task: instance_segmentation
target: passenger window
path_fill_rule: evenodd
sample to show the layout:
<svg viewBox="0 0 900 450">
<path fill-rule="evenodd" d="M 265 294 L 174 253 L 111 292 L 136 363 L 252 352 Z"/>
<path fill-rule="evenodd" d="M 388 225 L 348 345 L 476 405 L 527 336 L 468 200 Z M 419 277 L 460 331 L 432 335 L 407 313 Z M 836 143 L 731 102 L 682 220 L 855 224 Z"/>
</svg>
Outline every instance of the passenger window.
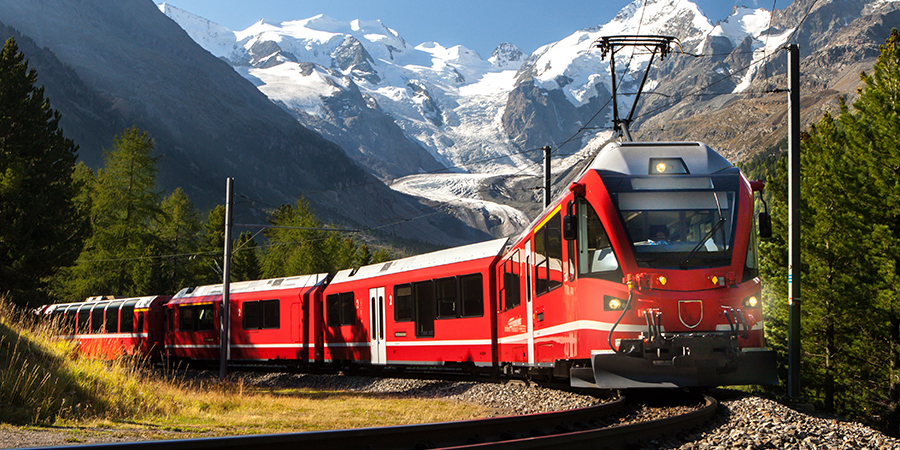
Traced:
<svg viewBox="0 0 900 450">
<path fill-rule="evenodd" d="M 460 277 L 460 288 L 462 309 L 460 315 L 463 317 L 478 317 L 484 315 L 483 279 L 481 274 L 474 274 Z"/>
<path fill-rule="evenodd" d="M 508 310 L 521 305 L 519 265 L 518 250 L 516 250 L 511 258 L 504 263 L 504 274 L 503 278 L 504 286 L 504 309 Z"/>
<path fill-rule="evenodd" d="M 578 218 L 578 266 L 580 275 L 605 279 L 612 281 L 620 281 L 623 277 L 617 258 L 613 250 L 610 239 L 597 214 L 591 205 L 583 199 L 579 199 L 577 208 Z"/>
<path fill-rule="evenodd" d="M 116 304 L 111 304 L 107 307 L 106 312 L 106 333 L 118 333 L 119 317 L 119 310 L 121 306 L 121 302 Z"/>
<path fill-rule="evenodd" d="M 534 244 L 535 264 L 535 292 L 540 295 L 554 289 L 562 284 L 562 234 L 560 222 L 560 212 L 556 212 L 540 229 L 535 232 Z"/>
<path fill-rule="evenodd" d="M 90 331 L 92 333 L 98 333 L 103 330 L 104 312 L 106 304 L 99 304 L 91 308 Z"/>
<path fill-rule="evenodd" d="M 331 294 L 326 297 L 326 322 L 329 327 L 338 327 L 344 325 L 354 325 L 356 322 L 356 315 L 354 295 L 352 291 L 338 294 Z"/>
<path fill-rule="evenodd" d="M 125 333 L 130 333 L 134 331 L 134 310 L 136 302 L 132 300 L 131 302 L 127 302 L 121 307 L 120 316 L 120 332 Z"/>
<path fill-rule="evenodd" d="M 440 279 L 435 281 L 436 296 L 438 309 L 437 314 L 437 318 L 455 318 L 459 316 L 457 304 L 458 302 L 456 277 Z"/>
<path fill-rule="evenodd" d="M 260 329 L 276 329 L 280 328 L 280 310 L 279 299 L 273 300 L 244 302 L 242 306 L 242 321 L 243 329 L 247 330 Z"/>
<path fill-rule="evenodd" d="M 414 307 L 412 299 L 412 287 L 409 283 L 404 285 L 399 285 L 394 287 L 394 310 L 395 322 L 406 322 L 414 320 Z"/>
<path fill-rule="evenodd" d="M 433 281 L 428 281 L 414 283 L 415 314 L 416 320 L 415 333 L 417 337 L 434 337 L 435 303 L 435 291 Z"/>
</svg>

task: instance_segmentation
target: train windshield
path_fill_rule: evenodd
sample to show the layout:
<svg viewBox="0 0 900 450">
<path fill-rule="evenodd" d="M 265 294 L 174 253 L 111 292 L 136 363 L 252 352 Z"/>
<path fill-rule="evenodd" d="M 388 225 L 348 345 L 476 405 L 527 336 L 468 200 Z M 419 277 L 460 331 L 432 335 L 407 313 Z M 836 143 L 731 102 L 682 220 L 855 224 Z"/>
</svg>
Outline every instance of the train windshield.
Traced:
<svg viewBox="0 0 900 450">
<path fill-rule="evenodd" d="M 737 210 L 737 176 L 732 176 L 672 178 L 662 181 L 644 178 L 629 179 L 630 183 L 618 181 L 619 189 L 613 190 L 612 195 L 623 221 L 639 267 L 674 269 L 686 269 L 728 266 L 731 261 Z"/>
</svg>

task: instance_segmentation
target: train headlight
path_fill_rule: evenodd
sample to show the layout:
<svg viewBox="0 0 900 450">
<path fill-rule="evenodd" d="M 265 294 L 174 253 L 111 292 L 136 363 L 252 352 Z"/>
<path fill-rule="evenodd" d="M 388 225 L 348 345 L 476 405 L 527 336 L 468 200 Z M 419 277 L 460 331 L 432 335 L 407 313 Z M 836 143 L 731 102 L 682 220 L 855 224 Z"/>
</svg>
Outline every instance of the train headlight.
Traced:
<svg viewBox="0 0 900 450">
<path fill-rule="evenodd" d="M 604 310 L 609 311 L 620 311 L 626 308 L 626 302 L 618 298 L 606 295 L 608 296 L 604 296 Z"/>
<path fill-rule="evenodd" d="M 667 282 L 667 278 L 664 276 L 659 276 L 658 279 L 658 281 L 660 285 L 665 286 Z"/>
<path fill-rule="evenodd" d="M 690 174 L 682 158 L 675 157 L 673 158 L 650 158 L 649 175 L 675 174 Z"/>
<path fill-rule="evenodd" d="M 759 299 L 755 296 L 751 296 L 743 300 L 743 305 L 746 307 L 756 308 L 759 304 Z"/>
</svg>

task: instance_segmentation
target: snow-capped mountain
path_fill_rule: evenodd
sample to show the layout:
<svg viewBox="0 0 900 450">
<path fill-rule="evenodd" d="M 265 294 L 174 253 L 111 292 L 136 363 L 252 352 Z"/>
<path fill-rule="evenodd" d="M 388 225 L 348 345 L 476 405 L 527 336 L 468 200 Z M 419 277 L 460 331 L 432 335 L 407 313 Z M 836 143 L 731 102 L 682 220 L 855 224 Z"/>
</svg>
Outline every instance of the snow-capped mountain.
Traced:
<svg viewBox="0 0 900 450">
<path fill-rule="evenodd" d="M 735 8 L 730 16 L 713 24 L 691 0 L 634 0 L 606 24 L 576 31 L 564 39 L 543 46 L 527 57 L 511 43 L 500 44 L 488 60 L 462 46 L 445 47 L 433 41 L 410 46 L 397 31 L 377 21 L 340 22 L 323 15 L 281 23 L 260 21 L 245 30 L 233 31 L 166 4 L 159 5 L 161 11 L 181 25 L 197 43 L 227 62 L 301 122 L 340 144 L 355 161 L 386 180 L 447 167 L 456 172 L 472 174 L 483 183 L 494 178 L 481 175 L 538 174 L 539 147 L 567 145 L 561 153 L 570 154 L 608 138 L 611 116 L 609 63 L 592 44 L 600 37 L 615 35 L 673 35 L 678 41 L 665 61 L 654 62 L 639 109 L 666 110 L 668 122 L 679 117 L 703 100 L 681 101 L 672 109 L 670 99 L 688 94 L 700 85 L 717 94 L 747 92 L 760 76 L 764 64 L 794 33 L 802 12 L 824 10 L 809 0 L 796 0 L 784 11 L 771 12 L 764 9 Z M 650 56 L 646 51 L 627 49 L 616 54 L 620 109 L 627 110 Z M 441 177 L 447 184 L 406 179 L 391 184 L 395 189 L 441 201 L 461 186 L 459 177 Z M 866 4 L 883 4 L 882 0 L 833 0 L 846 24 L 863 15 Z M 499 208 L 491 204 L 481 212 L 495 215 Z M 637 116 L 633 129 L 653 117 Z M 476 200 L 484 189 L 467 190 Z M 516 213 L 507 211 L 504 217 L 518 217 Z M 783 66 L 769 69 L 783 73 Z"/>
</svg>

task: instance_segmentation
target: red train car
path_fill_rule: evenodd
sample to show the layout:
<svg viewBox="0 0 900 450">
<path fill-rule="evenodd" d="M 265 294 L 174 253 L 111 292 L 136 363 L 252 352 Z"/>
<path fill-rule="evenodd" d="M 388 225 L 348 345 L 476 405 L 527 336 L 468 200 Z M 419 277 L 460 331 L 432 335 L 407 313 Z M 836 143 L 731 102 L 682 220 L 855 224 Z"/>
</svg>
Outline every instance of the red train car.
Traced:
<svg viewBox="0 0 900 450">
<path fill-rule="evenodd" d="M 496 329 L 495 325 L 494 268 L 508 239 L 490 241 L 338 272 L 325 290 L 324 301 L 325 325 L 324 360 L 368 363 L 375 365 L 390 365 L 492 367 L 497 364 L 495 345 Z"/>
<path fill-rule="evenodd" d="M 292 277 L 232 283 L 229 290 L 230 320 L 228 359 L 237 362 L 278 362 L 296 364 L 315 362 L 316 336 L 322 336 L 320 313 L 315 309 L 321 305 L 321 292 L 328 278 L 327 273 Z M 194 360 L 218 360 L 220 356 L 220 327 L 222 296 L 222 284 L 183 289 L 166 304 L 166 316 L 165 353 L 171 359 Z"/>
<path fill-rule="evenodd" d="M 573 383 L 612 388 L 667 386 L 703 386 L 776 383 L 774 353 L 764 347 L 753 208 L 753 189 L 740 170 L 702 143 L 626 143 L 609 143 L 565 194 L 555 201 L 513 245 L 498 264 L 498 343 L 501 362 L 521 371 L 563 374 L 571 371 Z"/>
<path fill-rule="evenodd" d="M 104 359 L 112 359 L 127 355 L 141 355 L 151 360 L 157 360 L 161 357 L 163 345 L 163 306 L 172 296 L 147 296 L 134 298 L 91 298 L 84 302 L 57 304 L 52 304 L 43 308 L 43 313 L 51 318 L 60 322 L 61 338 L 77 341 L 81 353 L 89 357 Z"/>
<path fill-rule="evenodd" d="M 763 183 L 749 182 L 740 170 L 704 144 L 693 142 L 661 143 L 624 143 L 607 144 L 583 173 L 515 240 L 500 239 L 338 272 L 332 279 L 326 274 L 235 283 L 231 285 L 229 361 L 375 366 L 448 366 L 498 371 L 517 376 L 570 377 L 573 385 L 609 388 L 707 386 L 776 383 L 775 358 L 764 342 L 753 196 Z M 222 285 L 184 289 L 166 303 L 165 354 L 175 359 L 219 360 L 219 328 Z M 133 300 L 112 300 L 71 305 L 56 305 L 75 327 L 99 332 L 73 333 L 87 342 L 111 325 L 108 321 Z M 103 348 L 82 344 L 92 352 L 105 355 Z"/>
</svg>

